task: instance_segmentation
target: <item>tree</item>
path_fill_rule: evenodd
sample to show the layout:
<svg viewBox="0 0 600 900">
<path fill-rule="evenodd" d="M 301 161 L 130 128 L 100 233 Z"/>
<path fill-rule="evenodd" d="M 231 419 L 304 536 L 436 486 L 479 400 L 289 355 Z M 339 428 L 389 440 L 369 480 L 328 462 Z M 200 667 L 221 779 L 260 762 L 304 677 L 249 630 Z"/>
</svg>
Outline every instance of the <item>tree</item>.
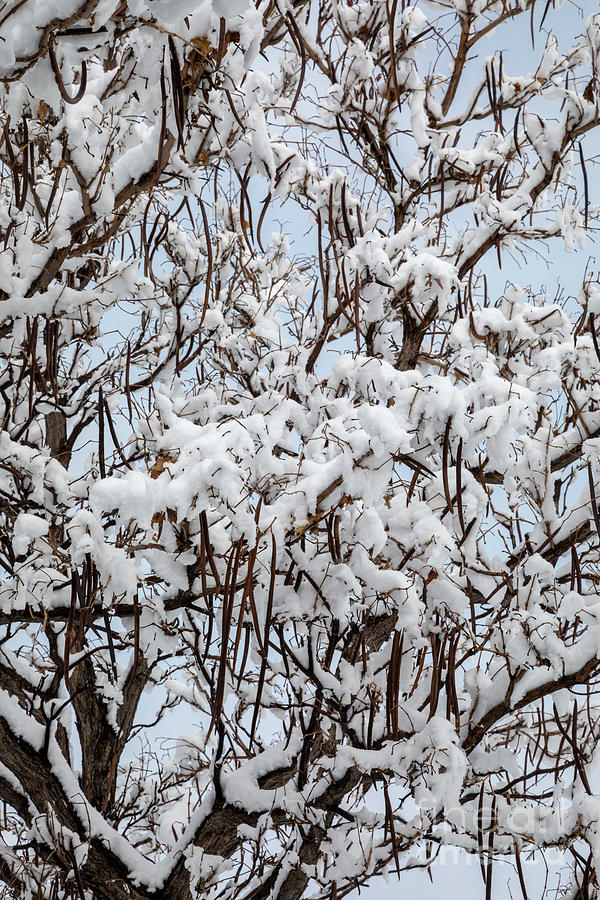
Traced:
<svg viewBox="0 0 600 900">
<path fill-rule="evenodd" d="M 591 773 L 598 756 L 600 385 L 600 282 L 588 265 L 577 297 L 548 299 L 534 284 L 489 288 L 503 263 L 590 242 L 599 220 L 583 144 L 599 123 L 600 16 L 592 16 L 566 52 L 554 37 L 574 15 L 531 0 L 337 1 L 153 0 L 9 0 L 0 11 L 1 144 L 0 267 L 0 764 L 2 896 L 112 900 L 343 897 L 376 875 L 428 864 L 445 844 L 479 856 L 489 898 L 496 856 L 513 858 L 524 898 L 523 853 L 554 845 L 571 857 L 570 896 L 596 897 L 598 803 Z M 498 35 L 531 34 L 533 67 L 527 74 L 481 48 L 495 27 Z"/>
</svg>

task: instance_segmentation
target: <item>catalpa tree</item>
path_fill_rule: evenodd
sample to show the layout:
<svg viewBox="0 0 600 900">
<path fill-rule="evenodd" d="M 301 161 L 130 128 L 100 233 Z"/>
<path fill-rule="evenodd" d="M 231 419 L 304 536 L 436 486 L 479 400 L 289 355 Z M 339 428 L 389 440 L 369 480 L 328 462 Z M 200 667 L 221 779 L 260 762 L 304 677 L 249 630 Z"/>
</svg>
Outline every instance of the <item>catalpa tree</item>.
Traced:
<svg viewBox="0 0 600 900">
<path fill-rule="evenodd" d="M 592 135 L 599 123 L 600 16 L 579 19 L 579 36 L 562 46 L 554 35 L 573 28 L 574 8 L 526 0 L 230 0 L 7 0 L 0 11 L 0 724 L 0 876 L 3 897 L 141 900 L 342 898 L 374 877 L 430 865 L 444 845 L 478 856 L 488 899 L 498 857 L 516 866 L 515 889 L 528 897 L 526 855 L 545 846 L 562 850 L 571 897 L 596 897 L 600 804 L 593 787 L 599 735 L 600 551 L 600 282 L 589 265 L 573 298 L 542 294 L 525 267 L 522 281 L 495 288 L 511 260 L 590 246 L 597 226 Z M 526 48 L 517 54 L 493 53 L 492 30 Z"/>
</svg>

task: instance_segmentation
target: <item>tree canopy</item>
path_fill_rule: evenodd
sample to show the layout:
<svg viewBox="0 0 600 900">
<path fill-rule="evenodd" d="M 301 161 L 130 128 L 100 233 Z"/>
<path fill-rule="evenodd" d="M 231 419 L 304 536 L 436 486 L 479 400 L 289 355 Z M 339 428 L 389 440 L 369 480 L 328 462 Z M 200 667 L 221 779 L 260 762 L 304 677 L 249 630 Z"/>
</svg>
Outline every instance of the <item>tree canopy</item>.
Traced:
<svg viewBox="0 0 600 900">
<path fill-rule="evenodd" d="M 590 261 L 574 296 L 541 289 L 530 261 L 540 252 L 589 251 L 598 223 L 591 134 L 600 122 L 600 16 L 583 17 L 570 43 L 575 6 L 518 0 L 10 0 L 0 7 L 0 878 L 4 897 L 90 900 L 287 900 L 341 898 L 374 877 L 426 866 L 449 844 L 479 857 L 488 899 L 496 857 L 511 858 L 525 899 L 524 855 L 548 846 L 564 850 L 571 898 L 596 897 L 600 803 L 594 789 L 599 727 L 600 540 L 600 280 Z M 493 33 L 526 48 L 522 54 L 494 52 Z M 519 260 L 523 284 L 490 277 Z"/>
</svg>

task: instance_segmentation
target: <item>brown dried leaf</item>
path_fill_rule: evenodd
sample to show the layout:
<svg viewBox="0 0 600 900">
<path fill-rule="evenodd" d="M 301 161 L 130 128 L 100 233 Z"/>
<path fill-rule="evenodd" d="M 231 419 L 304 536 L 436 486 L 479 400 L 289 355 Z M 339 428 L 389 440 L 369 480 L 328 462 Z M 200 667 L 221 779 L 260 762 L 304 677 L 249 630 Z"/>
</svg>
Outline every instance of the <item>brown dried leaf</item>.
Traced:
<svg viewBox="0 0 600 900">
<path fill-rule="evenodd" d="M 208 58 L 210 54 L 215 51 L 207 37 L 197 37 L 193 38 L 191 42 L 204 57 Z"/>
<path fill-rule="evenodd" d="M 166 467 L 168 463 L 173 463 L 176 461 L 174 457 L 167 454 L 166 456 L 158 458 L 152 467 L 149 471 L 150 476 L 154 479 L 158 478 L 162 474 Z"/>
</svg>

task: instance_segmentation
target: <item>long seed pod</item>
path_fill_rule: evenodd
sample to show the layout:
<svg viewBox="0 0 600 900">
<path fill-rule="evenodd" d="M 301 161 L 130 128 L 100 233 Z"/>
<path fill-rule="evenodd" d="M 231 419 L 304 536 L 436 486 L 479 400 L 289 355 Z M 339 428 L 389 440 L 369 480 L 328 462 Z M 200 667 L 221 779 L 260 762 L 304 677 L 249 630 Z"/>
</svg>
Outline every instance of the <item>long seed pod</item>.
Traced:
<svg viewBox="0 0 600 900">
<path fill-rule="evenodd" d="M 393 639 L 390 659 L 388 665 L 388 670 L 386 700 L 386 711 L 387 729 L 392 739 L 398 738 L 398 713 L 399 691 L 404 635 L 404 629 L 401 632 L 395 631 Z"/>
<path fill-rule="evenodd" d="M 250 746 L 252 746 L 259 715 L 263 687 L 266 673 L 273 604 L 275 584 L 277 551 L 275 536 L 272 534 L 272 547 L 269 590 L 265 617 L 263 646 L 261 666 L 257 688 L 252 720 L 250 731 Z"/>
<path fill-rule="evenodd" d="M 71 599 L 69 613 L 64 640 L 63 671 L 65 684 L 70 691 L 69 673 L 70 665 L 70 655 L 72 635 L 76 607 L 78 594 L 78 585 L 79 579 L 77 570 L 73 569 L 71 575 Z"/>
<path fill-rule="evenodd" d="M 588 460 L 587 468 L 590 497 L 590 501 L 594 520 L 598 536 L 600 536 L 600 517 L 596 500 L 596 495 L 595 491 L 593 474 L 591 464 Z"/>
<path fill-rule="evenodd" d="M 485 900 L 491 900 L 492 894 L 493 857 L 493 852 L 496 823 L 496 813 L 497 799 L 494 793 L 492 799 L 491 819 L 488 838 L 487 870 L 486 873 L 486 889 Z"/>
<path fill-rule="evenodd" d="M 174 41 L 170 34 L 168 40 L 170 59 L 170 64 L 173 92 L 174 110 L 178 134 L 178 148 L 184 150 L 185 143 L 184 138 L 185 116 L 185 110 L 180 65 Z"/>
<path fill-rule="evenodd" d="M 463 493 L 462 482 L 462 455 L 463 441 L 460 437 L 457 449 L 456 462 L 456 494 L 457 510 L 460 527 L 464 536 L 465 528 L 463 504 L 462 493 Z"/>
<path fill-rule="evenodd" d="M 515 841 L 514 848 L 514 853 L 517 872 L 522 896 L 523 900 L 528 900 L 528 896 L 526 886 L 518 844 Z"/>
<path fill-rule="evenodd" d="M 578 145 L 580 161 L 582 172 L 584 187 L 584 227 L 587 231 L 588 225 L 589 197 L 589 191 L 588 178 L 583 151 L 581 140 Z"/>
<path fill-rule="evenodd" d="M 87 69 L 86 62 L 82 61 L 81 66 L 80 85 L 75 95 L 71 97 L 65 87 L 57 60 L 54 48 L 54 40 L 52 39 L 48 45 L 49 58 L 59 92 L 66 103 L 74 105 L 78 103 L 82 99 L 85 94 L 87 83 Z"/>
<path fill-rule="evenodd" d="M 105 449 L 104 438 L 104 403 L 102 387 L 100 385 L 98 395 L 98 453 L 100 476 L 102 479 L 106 478 Z"/>
<path fill-rule="evenodd" d="M 444 491 L 447 506 L 449 511 L 453 513 L 454 506 L 450 489 L 448 474 L 450 452 L 449 451 L 449 438 L 452 421 L 452 417 L 450 416 L 447 421 L 443 441 L 442 464 L 442 475 Z"/>
<path fill-rule="evenodd" d="M 161 64 L 160 80 L 161 100 L 161 119 L 158 144 L 156 171 L 156 178 L 158 179 L 162 170 L 167 163 L 168 155 L 166 144 L 167 124 L 167 112 L 168 104 L 165 74 L 165 53 L 163 47 L 163 54 Z"/>
</svg>

